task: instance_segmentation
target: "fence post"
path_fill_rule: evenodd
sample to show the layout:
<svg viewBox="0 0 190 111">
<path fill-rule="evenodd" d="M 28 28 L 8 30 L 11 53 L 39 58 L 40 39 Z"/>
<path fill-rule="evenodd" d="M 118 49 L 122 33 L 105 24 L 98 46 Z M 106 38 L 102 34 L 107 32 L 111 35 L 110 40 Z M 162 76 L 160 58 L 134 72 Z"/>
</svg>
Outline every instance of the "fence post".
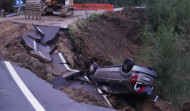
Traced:
<svg viewBox="0 0 190 111">
<path fill-rule="evenodd" d="M 3 17 L 4 9 L 1 9 L 1 17 Z"/>
</svg>

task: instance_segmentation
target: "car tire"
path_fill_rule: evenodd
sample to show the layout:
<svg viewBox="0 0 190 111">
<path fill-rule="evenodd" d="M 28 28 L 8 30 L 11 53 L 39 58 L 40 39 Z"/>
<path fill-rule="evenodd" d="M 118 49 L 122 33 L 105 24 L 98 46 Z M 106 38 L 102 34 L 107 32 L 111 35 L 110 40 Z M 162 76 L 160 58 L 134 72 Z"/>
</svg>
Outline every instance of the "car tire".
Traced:
<svg viewBox="0 0 190 111">
<path fill-rule="evenodd" d="M 90 65 L 90 68 L 88 70 L 89 74 L 92 75 L 95 73 L 98 67 L 98 64 L 94 62 Z"/>
<path fill-rule="evenodd" d="M 130 71 L 135 64 L 134 60 L 131 58 L 126 59 L 123 63 L 122 67 L 122 71 L 126 73 Z"/>
</svg>

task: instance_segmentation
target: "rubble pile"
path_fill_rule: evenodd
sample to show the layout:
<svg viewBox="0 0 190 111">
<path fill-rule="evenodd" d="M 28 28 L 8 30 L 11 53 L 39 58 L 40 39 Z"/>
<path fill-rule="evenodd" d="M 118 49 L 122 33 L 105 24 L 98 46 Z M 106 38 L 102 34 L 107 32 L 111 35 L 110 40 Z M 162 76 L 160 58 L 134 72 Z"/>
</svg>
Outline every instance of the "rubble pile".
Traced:
<svg viewBox="0 0 190 111">
<path fill-rule="evenodd" d="M 54 84 L 54 88 L 58 88 L 67 94 L 71 98 L 78 102 L 82 102 L 86 104 L 90 104 L 92 105 L 109 107 L 105 101 L 101 97 L 98 93 L 92 94 L 96 91 L 94 86 L 85 84 L 79 81 L 68 83 L 68 86 L 62 86 L 65 79 L 69 78 L 73 75 L 81 73 L 82 72 L 78 70 L 74 70 L 70 68 L 74 63 L 73 59 L 75 54 L 72 51 L 72 44 L 69 39 L 65 37 L 65 30 L 68 31 L 67 29 L 63 29 L 59 27 L 39 26 L 14 23 L 8 22 L 0 23 L 0 60 L 4 60 L 9 61 L 14 65 L 22 67 L 28 69 L 38 76 L 47 81 Z M 50 32 L 52 34 L 46 34 Z M 59 87 L 60 85 L 61 83 L 61 87 Z M 88 91 L 88 95 L 86 95 L 87 93 Z M 102 101 L 101 103 L 98 101 Z"/>
<path fill-rule="evenodd" d="M 32 25 L 32 27 L 26 29 L 26 35 L 21 35 L 21 37 L 23 41 L 23 43 L 29 54 L 34 57 L 45 63 L 47 63 L 51 64 L 52 68 L 52 74 L 56 76 L 57 73 L 57 76 L 63 74 L 65 78 L 66 77 L 73 74 L 73 73 L 77 73 L 81 71 L 76 70 L 72 70 L 68 65 L 69 63 L 63 53 L 59 52 L 53 52 L 55 51 L 57 47 L 53 45 L 52 47 L 51 45 L 58 37 L 56 36 L 60 29 L 60 27 L 54 26 L 38 26 Z"/>
</svg>

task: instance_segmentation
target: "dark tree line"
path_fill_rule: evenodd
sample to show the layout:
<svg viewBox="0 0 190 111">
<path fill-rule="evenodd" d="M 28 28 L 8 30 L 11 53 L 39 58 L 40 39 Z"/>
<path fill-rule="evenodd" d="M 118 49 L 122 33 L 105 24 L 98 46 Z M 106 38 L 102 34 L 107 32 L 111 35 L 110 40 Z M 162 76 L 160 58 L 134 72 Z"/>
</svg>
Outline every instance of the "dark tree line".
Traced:
<svg viewBox="0 0 190 111">
<path fill-rule="evenodd" d="M 138 5 L 142 4 L 142 1 L 144 0 L 74 0 L 74 3 L 78 4 L 91 3 L 106 4 L 110 4 L 114 5 L 118 7 L 122 7 L 128 5 L 132 6 L 130 5 L 134 6 L 132 5 Z"/>
<path fill-rule="evenodd" d="M 0 9 L 3 9 L 9 12 L 12 12 L 13 10 L 14 1 L 12 0 L 1 0 L 0 3 Z"/>
</svg>

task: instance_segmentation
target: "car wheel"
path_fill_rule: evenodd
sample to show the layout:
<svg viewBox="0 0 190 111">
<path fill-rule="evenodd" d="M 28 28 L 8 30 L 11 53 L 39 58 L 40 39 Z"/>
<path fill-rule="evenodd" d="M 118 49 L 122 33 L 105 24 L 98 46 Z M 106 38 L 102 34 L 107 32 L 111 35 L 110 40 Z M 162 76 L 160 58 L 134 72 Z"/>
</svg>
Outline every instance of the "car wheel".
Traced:
<svg viewBox="0 0 190 111">
<path fill-rule="evenodd" d="M 96 71 L 98 67 L 98 64 L 94 62 L 94 63 L 91 64 L 88 72 L 89 72 L 90 75 L 93 75 Z"/>
<path fill-rule="evenodd" d="M 123 63 L 122 67 L 122 71 L 126 73 L 130 71 L 134 65 L 135 64 L 133 59 L 131 58 L 126 59 Z"/>
</svg>

